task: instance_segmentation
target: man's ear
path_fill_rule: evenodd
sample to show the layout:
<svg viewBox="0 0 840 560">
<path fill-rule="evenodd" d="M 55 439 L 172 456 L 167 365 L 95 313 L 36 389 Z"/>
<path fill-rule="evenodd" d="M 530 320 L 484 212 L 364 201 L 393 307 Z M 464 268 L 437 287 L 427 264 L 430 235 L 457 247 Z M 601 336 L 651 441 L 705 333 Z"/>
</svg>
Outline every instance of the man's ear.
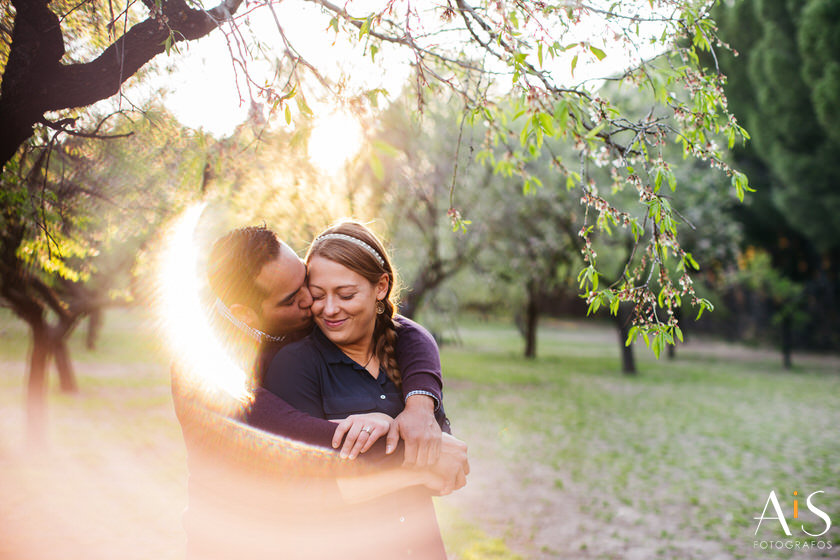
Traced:
<svg viewBox="0 0 840 560">
<path fill-rule="evenodd" d="M 259 319 L 257 314 L 250 306 L 235 303 L 230 305 L 229 309 L 230 309 L 232 315 L 247 325 L 253 328 L 259 328 Z"/>
</svg>

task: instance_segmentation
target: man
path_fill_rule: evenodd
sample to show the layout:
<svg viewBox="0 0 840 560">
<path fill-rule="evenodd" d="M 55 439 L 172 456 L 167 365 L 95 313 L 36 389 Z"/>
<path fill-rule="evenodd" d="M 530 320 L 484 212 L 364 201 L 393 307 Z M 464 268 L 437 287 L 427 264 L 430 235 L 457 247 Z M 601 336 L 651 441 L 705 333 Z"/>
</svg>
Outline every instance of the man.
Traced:
<svg viewBox="0 0 840 560">
<path fill-rule="evenodd" d="M 190 510 L 185 520 L 189 536 L 188 552 L 197 558 L 213 554 L 220 559 L 241 551 L 243 543 L 263 540 L 270 524 L 258 531 L 252 517 L 272 518 L 280 500 L 291 511 L 317 503 L 313 496 L 323 497 L 324 503 L 334 501 L 338 493 L 330 481 L 337 477 L 373 476 L 384 468 L 394 468 L 401 452 L 405 467 L 428 468 L 438 477 L 440 494 L 462 487 L 469 469 L 465 444 L 441 432 L 434 413 L 442 414 L 440 366 L 434 341 L 421 327 L 407 321 L 398 333 L 397 357 L 404 379 L 405 410 L 397 417 L 396 427 L 373 446 L 365 444 L 358 433 L 346 433 L 350 423 L 338 424 L 306 415 L 260 387 L 255 388 L 253 401 L 244 418 L 249 425 L 293 439 L 323 447 L 341 447 L 340 456 L 358 460 L 338 462 L 335 456 L 292 445 L 214 413 L 212 403 L 205 402 L 192 377 L 182 375 L 184 368 L 173 367 L 173 397 L 188 449 L 190 468 Z M 305 264 L 265 226 L 234 229 L 215 243 L 208 260 L 208 279 L 214 295 L 218 330 L 246 363 L 252 361 L 257 381 L 279 347 L 305 336 L 312 329 L 311 300 L 307 285 Z M 238 538 L 219 537 L 223 526 L 228 536 L 238 532 L 249 536 Z M 293 525 L 293 516 L 273 525 Z M 230 523 L 250 519 L 233 531 Z M 285 533 L 286 540 L 294 538 L 293 532 Z M 257 547 L 268 552 L 270 546 Z"/>
</svg>

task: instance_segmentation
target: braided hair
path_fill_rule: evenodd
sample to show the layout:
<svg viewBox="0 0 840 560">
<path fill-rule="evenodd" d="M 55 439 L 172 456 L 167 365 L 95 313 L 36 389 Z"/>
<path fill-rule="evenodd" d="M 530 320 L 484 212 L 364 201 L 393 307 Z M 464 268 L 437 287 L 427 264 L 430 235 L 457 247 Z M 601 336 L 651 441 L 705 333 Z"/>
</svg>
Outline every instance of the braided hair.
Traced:
<svg viewBox="0 0 840 560">
<path fill-rule="evenodd" d="M 384 306 L 384 311 L 376 315 L 373 337 L 374 354 L 385 367 L 388 377 L 400 388 L 402 380 L 396 358 L 397 323 L 395 318 L 396 312 L 396 276 L 389 257 L 382 243 L 366 226 L 354 221 L 344 221 L 326 230 L 317 237 L 310 247 L 306 259 L 307 265 L 313 257 L 319 256 L 337 263 L 359 274 L 373 284 L 377 283 L 383 274 L 387 274 L 389 282 L 385 297 L 376 304 Z"/>
</svg>

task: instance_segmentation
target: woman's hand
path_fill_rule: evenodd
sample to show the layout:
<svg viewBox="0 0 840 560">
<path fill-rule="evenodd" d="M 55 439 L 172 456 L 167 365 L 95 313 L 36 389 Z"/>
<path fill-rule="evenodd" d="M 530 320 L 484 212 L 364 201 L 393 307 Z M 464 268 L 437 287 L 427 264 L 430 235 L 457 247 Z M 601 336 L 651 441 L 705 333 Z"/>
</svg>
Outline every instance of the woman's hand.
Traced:
<svg viewBox="0 0 840 560">
<path fill-rule="evenodd" d="M 365 452 L 381 437 L 393 432 L 395 437 L 398 427 L 394 419 L 383 413 L 352 414 L 343 420 L 332 420 L 339 423 L 332 441 L 333 448 L 338 448 L 344 438 L 344 443 L 340 452 L 340 457 L 354 459 L 361 453 Z"/>
</svg>

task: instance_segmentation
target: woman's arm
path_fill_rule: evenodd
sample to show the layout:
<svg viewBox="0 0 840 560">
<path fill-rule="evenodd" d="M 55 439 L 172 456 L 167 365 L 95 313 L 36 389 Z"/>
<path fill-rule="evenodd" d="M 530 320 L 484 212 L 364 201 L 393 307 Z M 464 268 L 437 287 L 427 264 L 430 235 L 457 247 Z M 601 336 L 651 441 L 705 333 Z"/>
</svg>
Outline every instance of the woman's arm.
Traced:
<svg viewBox="0 0 840 560">
<path fill-rule="evenodd" d="M 414 321 L 400 316 L 395 320 L 398 324 L 395 352 L 402 376 L 402 385 L 405 402 L 405 409 L 397 418 L 398 432 L 387 439 L 386 446 L 394 444 L 400 436 L 405 441 L 405 465 L 422 467 L 436 463 L 440 455 L 441 437 L 442 432 L 435 415 L 442 402 L 442 378 L 439 351 L 437 344 L 429 332 Z"/>
<path fill-rule="evenodd" d="M 398 324 L 395 354 L 402 376 L 403 395 L 430 393 L 429 397 L 435 401 L 435 410 L 439 407 L 442 400 L 442 381 L 441 366 L 438 346 L 431 334 L 419 324 L 405 317 L 397 316 L 394 321 Z"/>
</svg>

